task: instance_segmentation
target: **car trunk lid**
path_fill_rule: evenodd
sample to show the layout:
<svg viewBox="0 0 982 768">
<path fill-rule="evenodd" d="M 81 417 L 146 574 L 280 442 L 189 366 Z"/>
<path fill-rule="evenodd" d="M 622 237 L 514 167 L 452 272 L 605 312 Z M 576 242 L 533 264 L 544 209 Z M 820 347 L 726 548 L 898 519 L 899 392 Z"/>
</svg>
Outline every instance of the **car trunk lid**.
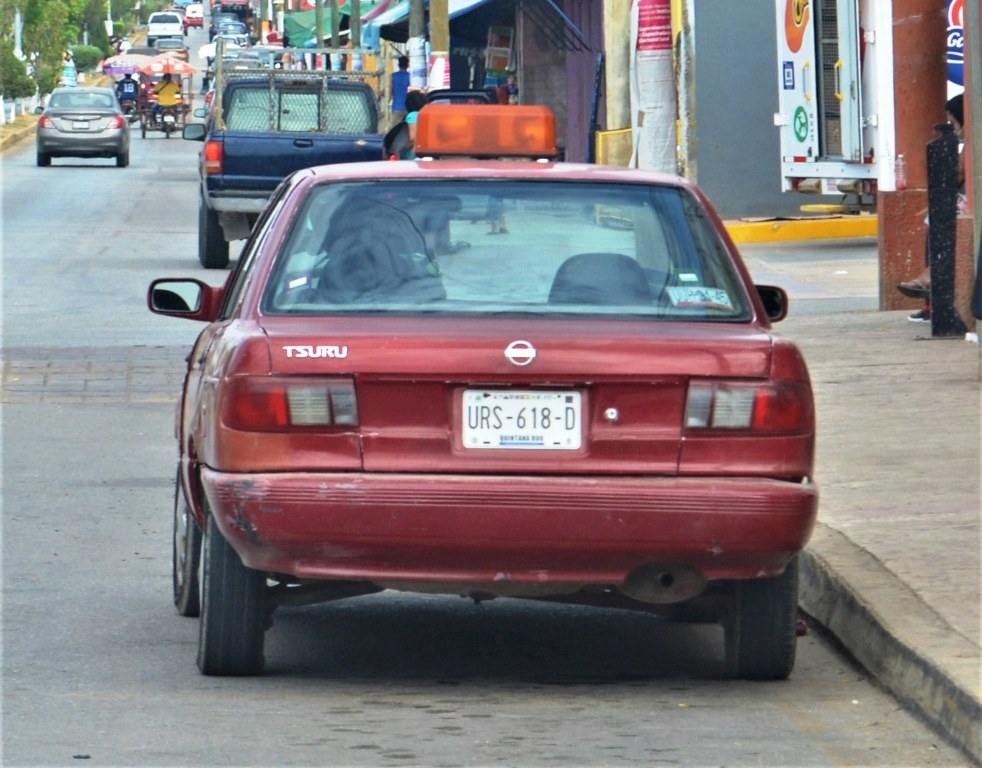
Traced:
<svg viewBox="0 0 982 768">
<path fill-rule="evenodd" d="M 678 469 L 688 384 L 690 377 L 759 380 L 769 375 L 771 337 L 753 326 L 701 323 L 635 322 L 620 320 L 504 320 L 399 318 L 314 320 L 307 331 L 297 329 L 296 319 L 267 318 L 272 370 L 275 376 L 350 377 L 354 384 L 363 467 L 367 471 L 398 471 L 614 473 L 635 472 L 675 474 Z"/>
</svg>

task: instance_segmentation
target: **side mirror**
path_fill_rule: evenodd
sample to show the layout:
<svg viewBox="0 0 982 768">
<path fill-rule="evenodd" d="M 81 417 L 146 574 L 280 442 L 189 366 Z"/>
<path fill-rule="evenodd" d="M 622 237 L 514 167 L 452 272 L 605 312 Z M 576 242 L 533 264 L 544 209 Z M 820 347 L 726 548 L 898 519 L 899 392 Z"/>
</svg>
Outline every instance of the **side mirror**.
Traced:
<svg viewBox="0 0 982 768">
<path fill-rule="evenodd" d="M 786 318 L 788 311 L 788 298 L 786 292 L 781 287 L 766 285 L 756 285 L 755 287 L 764 307 L 766 315 L 771 322 L 778 322 Z"/>
<path fill-rule="evenodd" d="M 204 141 L 206 134 L 206 126 L 202 123 L 191 123 L 183 127 L 182 138 L 186 140 L 199 141 Z"/>
<path fill-rule="evenodd" d="M 147 295 L 147 305 L 151 312 L 165 316 L 204 321 L 211 321 L 215 319 L 224 295 L 224 289 L 213 287 L 195 278 L 166 278 L 154 280 L 149 287 Z"/>
<path fill-rule="evenodd" d="M 34 108 L 34 114 L 38 114 L 39 115 L 43 113 L 44 109 L 44 107 L 40 105 L 39 105 Z"/>
</svg>

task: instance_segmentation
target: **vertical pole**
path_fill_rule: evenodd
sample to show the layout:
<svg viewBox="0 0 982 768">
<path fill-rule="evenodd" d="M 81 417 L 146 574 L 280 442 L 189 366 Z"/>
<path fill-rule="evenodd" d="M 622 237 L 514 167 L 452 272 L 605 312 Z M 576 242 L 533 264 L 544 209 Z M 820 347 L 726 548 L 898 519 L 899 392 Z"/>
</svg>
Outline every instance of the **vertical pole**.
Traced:
<svg viewBox="0 0 982 768">
<path fill-rule="evenodd" d="M 331 20 L 331 48 L 341 48 L 339 29 L 340 23 L 340 16 L 338 0 L 330 0 Z"/>
<path fill-rule="evenodd" d="M 973 312 L 977 319 L 982 319 L 982 184 L 976 183 L 982 170 L 982 99 L 979 95 L 982 84 L 982 11 L 978 3 L 965 3 L 963 24 L 965 97 L 968 103 L 966 123 L 967 143 L 963 150 L 966 154 L 966 186 L 973 213 L 973 234 L 976 257 L 976 279 L 972 300 Z M 982 381 L 982 344 L 980 344 L 979 377 Z M 977 322 L 974 331 L 982 330 Z"/>
<path fill-rule="evenodd" d="M 324 0 L 314 0 L 315 21 L 314 28 L 315 26 L 314 40 L 315 44 L 313 48 L 317 49 L 323 47 L 324 13 Z"/>
<path fill-rule="evenodd" d="M 350 15 L 349 16 L 349 37 L 353 49 L 361 48 L 361 7 L 360 9 L 361 0 L 349 0 Z"/>
<path fill-rule="evenodd" d="M 429 21 L 431 49 L 430 62 L 428 62 L 429 88 L 449 87 L 450 47 L 448 0 L 430 0 L 429 11 L 430 17 Z"/>
<path fill-rule="evenodd" d="M 672 31 L 676 78 L 678 123 L 677 127 L 678 143 L 678 173 L 694 183 L 697 178 L 694 142 L 694 112 L 697 101 L 695 91 L 695 61 L 692 0 L 672 0 Z"/>
<path fill-rule="evenodd" d="M 427 82 L 427 71 L 425 31 L 425 9 L 424 0 L 411 0 L 408 30 L 409 36 L 407 47 L 410 60 L 410 88 L 425 89 Z"/>
<path fill-rule="evenodd" d="M 599 119 L 600 97 L 605 67 L 605 58 L 603 53 L 597 53 L 595 61 L 595 73 L 593 91 L 591 101 L 591 109 L 589 135 L 587 150 L 587 163 L 597 163 L 597 136 L 600 130 Z"/>
<path fill-rule="evenodd" d="M 430 0 L 429 12 L 430 16 L 430 38 L 433 51 L 449 51 L 450 42 L 449 27 L 449 15 L 448 0 Z"/>
<path fill-rule="evenodd" d="M 955 254 L 956 250 L 958 141 L 949 122 L 934 126 L 940 136 L 927 144 L 929 243 L 931 286 L 931 324 L 933 337 L 964 336 L 966 328 L 955 307 Z"/>
<path fill-rule="evenodd" d="M 22 40 L 23 18 L 22 13 L 20 9 L 15 9 L 14 14 L 14 25 L 13 29 L 14 33 L 14 55 L 21 59 L 24 55 L 22 47 Z"/>
</svg>

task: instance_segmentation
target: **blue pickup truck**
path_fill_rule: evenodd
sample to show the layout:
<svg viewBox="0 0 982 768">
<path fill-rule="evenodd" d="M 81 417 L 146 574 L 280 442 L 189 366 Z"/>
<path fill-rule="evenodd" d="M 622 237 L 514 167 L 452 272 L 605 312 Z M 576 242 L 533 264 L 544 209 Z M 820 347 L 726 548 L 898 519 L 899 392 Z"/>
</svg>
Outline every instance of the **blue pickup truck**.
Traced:
<svg viewBox="0 0 982 768">
<path fill-rule="evenodd" d="M 373 89 L 365 81 L 339 78 L 335 72 L 249 69 L 231 72 L 219 78 L 215 99 L 203 122 L 184 126 L 183 138 L 205 142 L 200 155 L 200 184 L 198 258 L 204 268 L 225 269 L 229 262 L 229 241 L 246 238 L 273 191 L 282 180 L 296 170 L 312 166 L 381 159 L 384 136 L 380 133 L 378 99 Z"/>
</svg>

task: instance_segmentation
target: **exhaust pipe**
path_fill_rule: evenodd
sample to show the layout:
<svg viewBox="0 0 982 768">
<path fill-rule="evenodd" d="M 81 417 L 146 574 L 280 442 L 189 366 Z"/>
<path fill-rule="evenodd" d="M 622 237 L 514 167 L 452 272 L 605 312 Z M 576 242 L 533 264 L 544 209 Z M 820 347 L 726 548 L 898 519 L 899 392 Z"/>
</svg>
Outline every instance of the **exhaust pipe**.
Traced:
<svg viewBox="0 0 982 768">
<path fill-rule="evenodd" d="M 682 602 L 698 595 L 706 588 L 707 581 L 700 571 L 690 566 L 672 563 L 650 563 L 635 569 L 629 574 L 627 580 L 618 588 L 621 593 L 630 598 L 642 602 L 657 604 L 666 604 Z"/>
</svg>

